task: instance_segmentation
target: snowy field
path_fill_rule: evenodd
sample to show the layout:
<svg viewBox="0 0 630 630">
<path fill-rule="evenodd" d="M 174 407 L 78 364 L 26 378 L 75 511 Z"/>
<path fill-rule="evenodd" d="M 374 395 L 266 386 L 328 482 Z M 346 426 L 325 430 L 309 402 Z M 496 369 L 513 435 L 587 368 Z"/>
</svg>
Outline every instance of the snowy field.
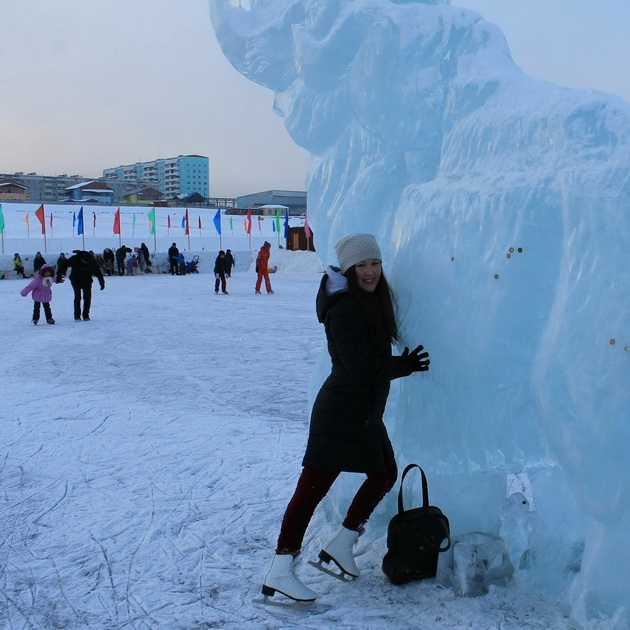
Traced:
<svg viewBox="0 0 630 630">
<path fill-rule="evenodd" d="M 459 598 L 429 580 L 400 587 L 389 584 L 379 568 L 385 549 L 384 528 L 369 528 L 358 544 L 361 578 L 345 585 L 303 563 L 298 573 L 320 596 L 311 608 L 266 607 L 253 603 L 274 548 L 282 514 L 298 475 L 307 433 L 309 381 L 321 352 L 324 336 L 313 309 L 320 273 L 284 270 L 271 276 L 276 295 L 253 295 L 254 273 L 241 271 L 228 280 L 229 296 L 214 295 L 211 275 L 108 277 L 106 291 L 95 290 L 90 322 L 73 322 L 70 282 L 54 287 L 53 312 L 57 325 L 31 325 L 32 299 L 19 296 L 24 280 L 0 280 L 3 328 L 2 425 L 0 444 L 0 625 L 1 629 L 174 629 L 385 628 L 559 629 L 568 627 L 559 604 L 527 593 L 517 584 L 474 599 Z M 307 531 L 303 559 L 313 558 L 337 523 L 328 523 L 321 508 Z"/>
</svg>

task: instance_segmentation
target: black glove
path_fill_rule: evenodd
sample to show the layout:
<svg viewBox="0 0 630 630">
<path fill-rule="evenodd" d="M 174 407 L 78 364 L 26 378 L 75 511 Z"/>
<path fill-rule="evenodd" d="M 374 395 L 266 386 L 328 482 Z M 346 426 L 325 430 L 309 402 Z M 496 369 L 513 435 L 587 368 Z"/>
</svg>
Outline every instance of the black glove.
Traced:
<svg viewBox="0 0 630 630">
<path fill-rule="evenodd" d="M 428 352 L 421 352 L 425 349 L 420 345 L 410 352 L 408 347 L 405 347 L 401 357 L 409 373 L 428 371 L 430 362 Z"/>
<path fill-rule="evenodd" d="M 105 289 L 105 285 L 103 282 L 100 286 L 100 289 L 101 291 Z"/>
</svg>

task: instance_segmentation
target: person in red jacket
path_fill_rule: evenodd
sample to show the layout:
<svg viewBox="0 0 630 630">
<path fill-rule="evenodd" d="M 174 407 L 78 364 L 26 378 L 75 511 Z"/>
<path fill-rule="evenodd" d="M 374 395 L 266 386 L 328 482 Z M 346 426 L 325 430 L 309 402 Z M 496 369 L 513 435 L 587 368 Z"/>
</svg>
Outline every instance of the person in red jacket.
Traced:
<svg viewBox="0 0 630 630">
<path fill-rule="evenodd" d="M 256 261 L 256 265 L 257 279 L 255 287 L 255 293 L 260 295 L 261 284 L 264 277 L 265 282 L 265 286 L 268 294 L 274 294 L 269 277 L 268 268 L 268 260 L 269 262 L 271 244 L 267 241 L 265 241 L 258 254 Z"/>
</svg>

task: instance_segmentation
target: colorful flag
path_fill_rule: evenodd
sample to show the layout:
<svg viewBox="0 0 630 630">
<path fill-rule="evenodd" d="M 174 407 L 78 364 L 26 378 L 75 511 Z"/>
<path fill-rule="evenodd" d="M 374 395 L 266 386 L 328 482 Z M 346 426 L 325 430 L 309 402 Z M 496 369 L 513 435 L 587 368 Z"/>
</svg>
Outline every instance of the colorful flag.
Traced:
<svg viewBox="0 0 630 630">
<path fill-rule="evenodd" d="M 167 216 L 167 226 L 170 230 L 171 226 L 171 218 L 169 213 Z"/>
<path fill-rule="evenodd" d="M 185 214 L 182 215 L 181 228 L 184 229 L 185 229 L 186 223 L 186 219 Z"/>
<path fill-rule="evenodd" d="M 136 223 L 136 215 L 137 214 L 133 213 L 132 224 L 132 229 L 135 229 Z"/>
<path fill-rule="evenodd" d="M 152 235 L 156 233 L 156 225 L 155 227 L 156 219 L 156 213 L 155 208 L 153 208 L 148 212 L 147 216 L 150 223 L 150 234 Z M 170 226 L 170 215 L 169 217 L 169 228 Z"/>
<path fill-rule="evenodd" d="M 284 239 L 288 238 L 289 234 L 289 220 L 288 207 L 285 211 L 284 228 Z"/>
<path fill-rule="evenodd" d="M 198 218 L 198 227 L 201 231 L 202 227 L 202 223 L 200 215 Z"/>
<path fill-rule="evenodd" d="M 308 223 L 307 214 L 307 212 L 305 212 L 304 225 L 304 229 L 306 238 L 309 239 L 312 237 L 312 232 Z"/>
<path fill-rule="evenodd" d="M 97 217 L 95 212 L 93 212 L 93 228 L 95 228 L 97 223 Z"/>
<path fill-rule="evenodd" d="M 53 214 L 51 211 L 50 215 L 49 224 L 52 229 L 53 227 Z"/>
<path fill-rule="evenodd" d="M 36 217 L 37 217 L 41 224 L 42 229 L 41 233 L 46 235 L 45 217 L 43 204 L 41 204 L 37 210 L 35 212 Z"/>
<path fill-rule="evenodd" d="M 188 209 L 186 209 L 184 217 L 185 219 L 185 230 L 184 234 L 188 236 L 190 232 L 189 227 L 189 218 Z"/>
<path fill-rule="evenodd" d="M 73 231 L 74 233 L 74 229 L 76 224 L 76 212 L 73 212 L 73 224 L 72 222 Z"/>
<path fill-rule="evenodd" d="M 221 213 L 219 209 L 218 209 L 213 219 L 213 222 L 215 226 L 216 230 L 219 235 L 221 235 Z"/>
<path fill-rule="evenodd" d="M 29 213 L 27 212 L 25 216 L 25 221 L 28 227 L 30 227 Z"/>
<path fill-rule="evenodd" d="M 276 208 L 275 217 L 275 231 L 279 233 L 280 233 L 280 210 Z"/>
<path fill-rule="evenodd" d="M 233 220 L 231 216 L 230 219 L 230 230 L 233 231 Z"/>
<path fill-rule="evenodd" d="M 113 229 L 113 233 L 116 234 L 120 235 L 121 233 L 121 225 L 120 208 L 118 208 L 115 214 L 114 218 Z"/>
<path fill-rule="evenodd" d="M 83 211 L 83 207 L 81 207 L 78 214 L 77 219 L 77 235 L 84 234 L 84 228 Z"/>
<path fill-rule="evenodd" d="M 272 230 L 275 234 L 276 230 L 277 232 L 276 227 L 276 222 L 274 219 L 272 222 Z"/>
<path fill-rule="evenodd" d="M 2 204 L 0 204 L 0 233 L 4 232 L 5 224 L 4 216 L 2 210 Z"/>
<path fill-rule="evenodd" d="M 247 234 L 251 234 L 252 225 L 251 210 L 250 208 L 247 213 L 247 226 L 246 230 Z"/>
</svg>

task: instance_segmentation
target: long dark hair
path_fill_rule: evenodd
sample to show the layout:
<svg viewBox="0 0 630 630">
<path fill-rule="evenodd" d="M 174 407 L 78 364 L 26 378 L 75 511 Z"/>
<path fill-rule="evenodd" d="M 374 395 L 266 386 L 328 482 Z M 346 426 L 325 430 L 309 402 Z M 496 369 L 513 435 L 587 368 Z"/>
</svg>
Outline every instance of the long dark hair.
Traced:
<svg viewBox="0 0 630 630">
<path fill-rule="evenodd" d="M 381 276 L 374 292 L 370 293 L 361 289 L 358 283 L 355 266 L 351 266 L 344 274 L 348 281 L 348 289 L 350 294 L 358 300 L 362 307 L 372 339 L 379 330 L 384 330 L 393 343 L 398 339 L 398 332 L 395 314 L 395 298 L 382 270 Z"/>
</svg>

